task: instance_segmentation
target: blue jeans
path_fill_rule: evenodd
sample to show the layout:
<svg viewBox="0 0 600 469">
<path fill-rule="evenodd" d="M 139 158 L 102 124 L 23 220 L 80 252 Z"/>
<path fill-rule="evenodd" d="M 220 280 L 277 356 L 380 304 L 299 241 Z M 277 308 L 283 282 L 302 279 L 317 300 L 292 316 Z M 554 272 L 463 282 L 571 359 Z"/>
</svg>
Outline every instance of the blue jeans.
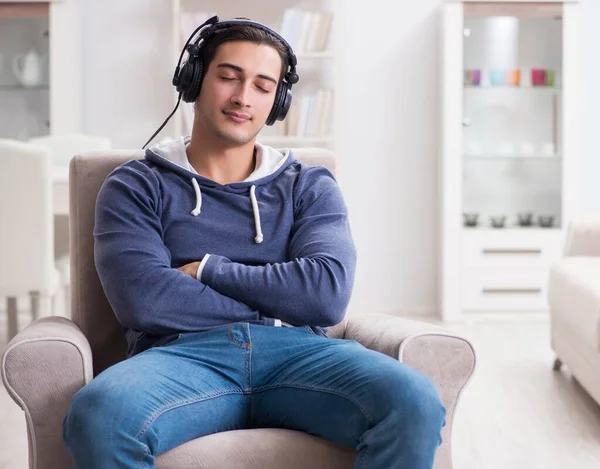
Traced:
<svg viewBox="0 0 600 469">
<path fill-rule="evenodd" d="M 147 350 L 104 371 L 74 395 L 63 426 L 63 437 L 76 469 L 90 469 L 154 467 L 155 457 L 190 440 L 212 433 L 251 428 L 284 428 L 306 432 L 357 450 L 356 469 L 424 469 L 432 467 L 436 450 L 441 442 L 441 430 L 445 422 L 445 411 L 438 392 L 431 380 L 421 373 L 384 354 L 370 350 L 353 340 L 335 339 L 317 335 L 308 327 L 277 327 L 237 323 L 206 332 L 182 334 L 174 341 Z"/>
</svg>

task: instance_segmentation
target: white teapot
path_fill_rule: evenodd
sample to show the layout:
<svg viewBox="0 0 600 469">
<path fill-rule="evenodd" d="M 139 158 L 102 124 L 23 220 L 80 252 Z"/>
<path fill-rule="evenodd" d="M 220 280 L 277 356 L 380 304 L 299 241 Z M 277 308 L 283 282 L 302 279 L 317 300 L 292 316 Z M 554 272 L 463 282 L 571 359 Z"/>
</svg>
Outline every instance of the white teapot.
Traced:
<svg viewBox="0 0 600 469">
<path fill-rule="evenodd" d="M 46 56 L 42 57 L 31 48 L 26 54 L 22 54 L 16 55 L 13 59 L 13 72 L 20 82 L 25 87 L 32 87 L 39 86 L 42 81 L 42 63 L 46 60 Z"/>
</svg>

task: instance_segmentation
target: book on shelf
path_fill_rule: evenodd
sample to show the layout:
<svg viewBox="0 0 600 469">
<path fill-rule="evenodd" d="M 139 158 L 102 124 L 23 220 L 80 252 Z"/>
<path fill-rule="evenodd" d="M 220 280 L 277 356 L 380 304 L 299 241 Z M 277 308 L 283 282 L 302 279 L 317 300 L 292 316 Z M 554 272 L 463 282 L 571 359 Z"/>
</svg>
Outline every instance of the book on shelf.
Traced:
<svg viewBox="0 0 600 469">
<path fill-rule="evenodd" d="M 315 92 L 305 94 L 295 97 L 290 108 L 287 118 L 276 127 L 277 136 L 319 136 L 328 135 L 330 131 L 331 116 L 331 112 L 333 105 L 333 90 L 329 89 L 320 89 Z"/>
<path fill-rule="evenodd" d="M 333 19 L 333 13 L 329 11 L 319 10 L 312 10 L 301 8 L 290 8 L 285 10 L 283 17 L 281 28 L 279 32 L 288 42 L 296 54 L 323 51 L 327 49 L 331 27 Z"/>
</svg>

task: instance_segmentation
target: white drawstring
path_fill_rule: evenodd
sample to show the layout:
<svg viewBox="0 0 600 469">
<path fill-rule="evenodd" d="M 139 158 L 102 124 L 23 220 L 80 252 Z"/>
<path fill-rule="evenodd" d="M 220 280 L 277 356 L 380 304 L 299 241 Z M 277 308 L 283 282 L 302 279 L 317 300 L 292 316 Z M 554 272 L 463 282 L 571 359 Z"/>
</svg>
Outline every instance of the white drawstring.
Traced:
<svg viewBox="0 0 600 469">
<path fill-rule="evenodd" d="M 253 184 L 250 189 L 250 195 L 253 211 L 255 222 L 256 232 L 255 243 L 260 244 L 263 240 L 263 236 L 260 221 L 260 214 L 255 192 L 256 188 Z"/>
<path fill-rule="evenodd" d="M 259 244 L 263 242 L 264 237 L 262 232 L 260 220 L 260 213 L 255 191 L 256 189 L 255 185 L 252 185 L 250 189 L 250 197 L 252 205 L 256 232 L 255 243 Z M 196 205 L 191 213 L 193 216 L 197 216 L 201 213 L 202 200 L 202 196 L 200 188 L 198 183 L 196 179 L 192 177 L 192 184 L 194 188 L 196 197 Z"/>
<path fill-rule="evenodd" d="M 194 209 L 191 213 L 194 217 L 199 215 L 201 211 L 202 199 L 202 195 L 197 180 L 194 178 L 192 178 L 192 183 L 195 191 L 196 197 L 196 205 Z"/>
</svg>

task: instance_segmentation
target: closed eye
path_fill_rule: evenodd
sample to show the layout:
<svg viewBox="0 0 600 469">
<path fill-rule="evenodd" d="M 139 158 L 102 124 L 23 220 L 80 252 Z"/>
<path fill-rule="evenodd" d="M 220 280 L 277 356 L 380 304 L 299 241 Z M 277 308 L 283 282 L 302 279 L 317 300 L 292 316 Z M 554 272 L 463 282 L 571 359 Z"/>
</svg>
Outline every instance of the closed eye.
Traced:
<svg viewBox="0 0 600 469">
<path fill-rule="evenodd" d="M 258 90 L 262 93 L 266 94 L 270 92 L 271 90 L 258 85 L 255 85 Z M 234 81 L 239 79 L 237 77 L 223 76 L 220 77 L 220 78 L 225 81 Z"/>
</svg>

